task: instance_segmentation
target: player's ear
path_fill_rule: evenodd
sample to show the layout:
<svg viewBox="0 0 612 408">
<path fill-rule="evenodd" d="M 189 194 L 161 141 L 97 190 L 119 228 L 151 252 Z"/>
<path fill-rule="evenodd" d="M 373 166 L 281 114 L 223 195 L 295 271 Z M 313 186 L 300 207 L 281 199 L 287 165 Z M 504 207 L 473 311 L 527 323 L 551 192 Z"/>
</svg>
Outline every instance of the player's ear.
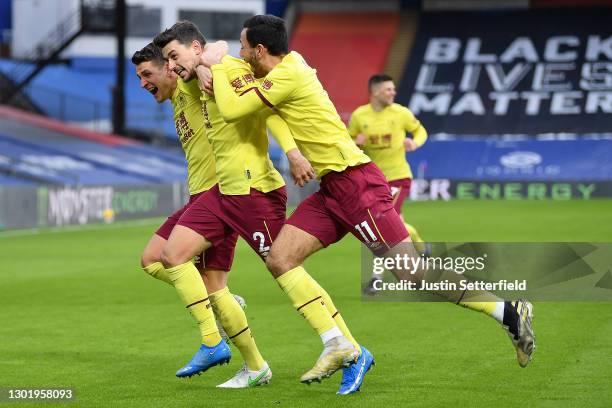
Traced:
<svg viewBox="0 0 612 408">
<path fill-rule="evenodd" d="M 193 40 L 191 45 L 197 55 L 200 55 L 202 52 L 203 48 L 202 44 L 198 41 L 197 40 Z"/>
<path fill-rule="evenodd" d="M 266 48 L 265 46 L 261 44 L 257 44 L 256 48 L 256 52 L 258 56 L 262 56 L 266 50 Z"/>
</svg>

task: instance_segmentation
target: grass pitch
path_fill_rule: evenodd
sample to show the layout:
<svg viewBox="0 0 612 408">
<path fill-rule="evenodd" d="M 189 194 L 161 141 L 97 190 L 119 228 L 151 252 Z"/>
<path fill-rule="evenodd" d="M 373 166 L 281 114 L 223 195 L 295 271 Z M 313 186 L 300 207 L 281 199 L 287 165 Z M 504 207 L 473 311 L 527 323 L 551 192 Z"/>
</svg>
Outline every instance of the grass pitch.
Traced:
<svg viewBox="0 0 612 408">
<path fill-rule="evenodd" d="M 0 234 L 0 388 L 74 387 L 77 399 L 65 406 L 102 407 L 163 407 L 352 406 L 542 406 L 612 406 L 612 391 L 609 382 L 612 377 L 612 303 L 535 303 L 534 322 L 538 345 L 532 364 L 524 370 L 517 365 L 514 351 L 503 330 L 491 318 L 447 304 L 360 302 L 359 244 L 351 236 L 312 257 L 305 266 L 331 294 L 357 339 L 372 350 L 378 364 L 367 376 L 361 392 L 344 398 L 334 395 L 341 377 L 340 373 L 318 385 L 300 385 L 299 376 L 313 364 L 322 349 L 317 335 L 308 327 L 250 249 L 240 241 L 230 281 L 230 289 L 246 298 L 248 318 L 258 345 L 274 372 L 269 386 L 243 390 L 218 390 L 213 387 L 231 377 L 242 363 L 236 349 L 231 365 L 213 368 L 200 377 L 184 380 L 173 377 L 176 370 L 189 360 L 198 347 L 198 332 L 172 289 L 139 270 L 139 254 L 160 220 L 145 225 L 121 224 L 88 228 Z M 417 226 L 428 241 L 612 241 L 612 200 L 586 202 L 516 201 L 491 201 L 410 203 L 403 209 L 407 220 Z M 38 403 L 18 402 L 6 406 L 42 406 Z"/>
</svg>

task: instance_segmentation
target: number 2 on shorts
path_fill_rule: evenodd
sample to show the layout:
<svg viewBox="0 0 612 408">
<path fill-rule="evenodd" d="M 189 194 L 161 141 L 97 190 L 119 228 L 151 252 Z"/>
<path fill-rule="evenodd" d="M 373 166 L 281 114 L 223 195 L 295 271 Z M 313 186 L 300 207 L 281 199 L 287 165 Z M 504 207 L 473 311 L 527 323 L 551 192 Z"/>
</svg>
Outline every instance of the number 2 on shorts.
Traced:
<svg viewBox="0 0 612 408">
<path fill-rule="evenodd" d="M 254 232 L 253 235 L 253 240 L 258 241 L 259 241 L 259 249 L 258 251 L 262 257 L 266 257 L 268 255 L 270 248 L 270 246 L 266 246 L 265 243 L 265 235 L 261 232 Z"/>
</svg>

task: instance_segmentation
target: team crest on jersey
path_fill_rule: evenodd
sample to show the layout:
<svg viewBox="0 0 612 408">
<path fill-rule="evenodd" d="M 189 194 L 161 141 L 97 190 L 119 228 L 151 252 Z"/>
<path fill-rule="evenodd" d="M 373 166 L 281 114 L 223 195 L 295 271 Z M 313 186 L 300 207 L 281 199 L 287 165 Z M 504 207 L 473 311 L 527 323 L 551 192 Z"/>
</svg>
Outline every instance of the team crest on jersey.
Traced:
<svg viewBox="0 0 612 408">
<path fill-rule="evenodd" d="M 262 86 L 263 89 L 268 90 L 273 86 L 273 83 L 269 80 L 267 79 L 263 81 Z"/>
<path fill-rule="evenodd" d="M 182 92 L 180 93 L 179 94 L 177 103 L 182 109 L 185 106 L 186 102 L 185 103 L 185 98 Z"/>
</svg>

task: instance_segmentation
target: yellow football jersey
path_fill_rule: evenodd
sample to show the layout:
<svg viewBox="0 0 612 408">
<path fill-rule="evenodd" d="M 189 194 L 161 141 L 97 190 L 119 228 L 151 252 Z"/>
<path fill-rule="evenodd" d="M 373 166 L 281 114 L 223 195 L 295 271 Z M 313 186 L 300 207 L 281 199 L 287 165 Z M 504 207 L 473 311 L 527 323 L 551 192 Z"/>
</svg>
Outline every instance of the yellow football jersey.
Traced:
<svg viewBox="0 0 612 408">
<path fill-rule="evenodd" d="M 370 162 L 369 158 L 356 146 L 323 87 L 316 76 L 316 70 L 310 67 L 297 52 L 292 51 L 263 78 L 260 85 L 251 89 L 256 96 L 246 95 L 238 100 L 223 76 L 229 72 L 220 64 L 212 66 L 214 77 L 222 80 L 213 82 L 216 97 L 222 106 L 224 116 L 229 120 L 237 118 L 244 114 L 261 109 L 262 103 L 274 109 L 286 122 L 300 151 L 310 162 L 319 178 L 332 171 L 340 172 L 348 167 Z M 229 83 L 233 80 L 228 74 Z M 224 64 L 228 57 L 223 57 Z"/>
<path fill-rule="evenodd" d="M 202 110 L 206 125 L 206 133 L 212 148 L 216 164 L 216 169 L 221 193 L 227 195 L 248 195 L 251 187 L 265 193 L 281 187 L 285 185 L 283 178 L 274 167 L 268 155 L 268 139 L 265 119 L 271 112 L 253 113 L 233 123 L 226 123 L 219 111 L 215 98 L 205 93 L 201 93 L 202 99 Z M 227 56 L 223 61 L 233 91 L 239 94 L 252 87 L 256 87 L 257 83 L 248 64 L 240 59 Z"/>
<path fill-rule="evenodd" d="M 177 81 L 177 87 L 171 100 L 173 106 L 176 131 L 185 154 L 188 170 L 188 185 L 190 196 L 209 189 L 217 183 L 214 160 L 211 147 L 205 134 L 204 118 L 202 117 L 200 97 L 201 93 L 196 79 L 185 83 L 180 77 Z"/>
<path fill-rule="evenodd" d="M 406 137 L 406 132 L 415 132 L 422 126 L 409 109 L 401 105 L 393 103 L 377 113 L 370 104 L 361 106 L 354 111 L 349 122 L 349 132 L 354 139 L 359 134 L 363 134 L 366 138 L 362 148 L 381 170 L 389 181 L 414 177 L 405 156 L 404 141 Z M 426 140 L 427 136 L 426 132 L 419 132 L 414 135 L 414 142 L 420 147 Z"/>
</svg>

